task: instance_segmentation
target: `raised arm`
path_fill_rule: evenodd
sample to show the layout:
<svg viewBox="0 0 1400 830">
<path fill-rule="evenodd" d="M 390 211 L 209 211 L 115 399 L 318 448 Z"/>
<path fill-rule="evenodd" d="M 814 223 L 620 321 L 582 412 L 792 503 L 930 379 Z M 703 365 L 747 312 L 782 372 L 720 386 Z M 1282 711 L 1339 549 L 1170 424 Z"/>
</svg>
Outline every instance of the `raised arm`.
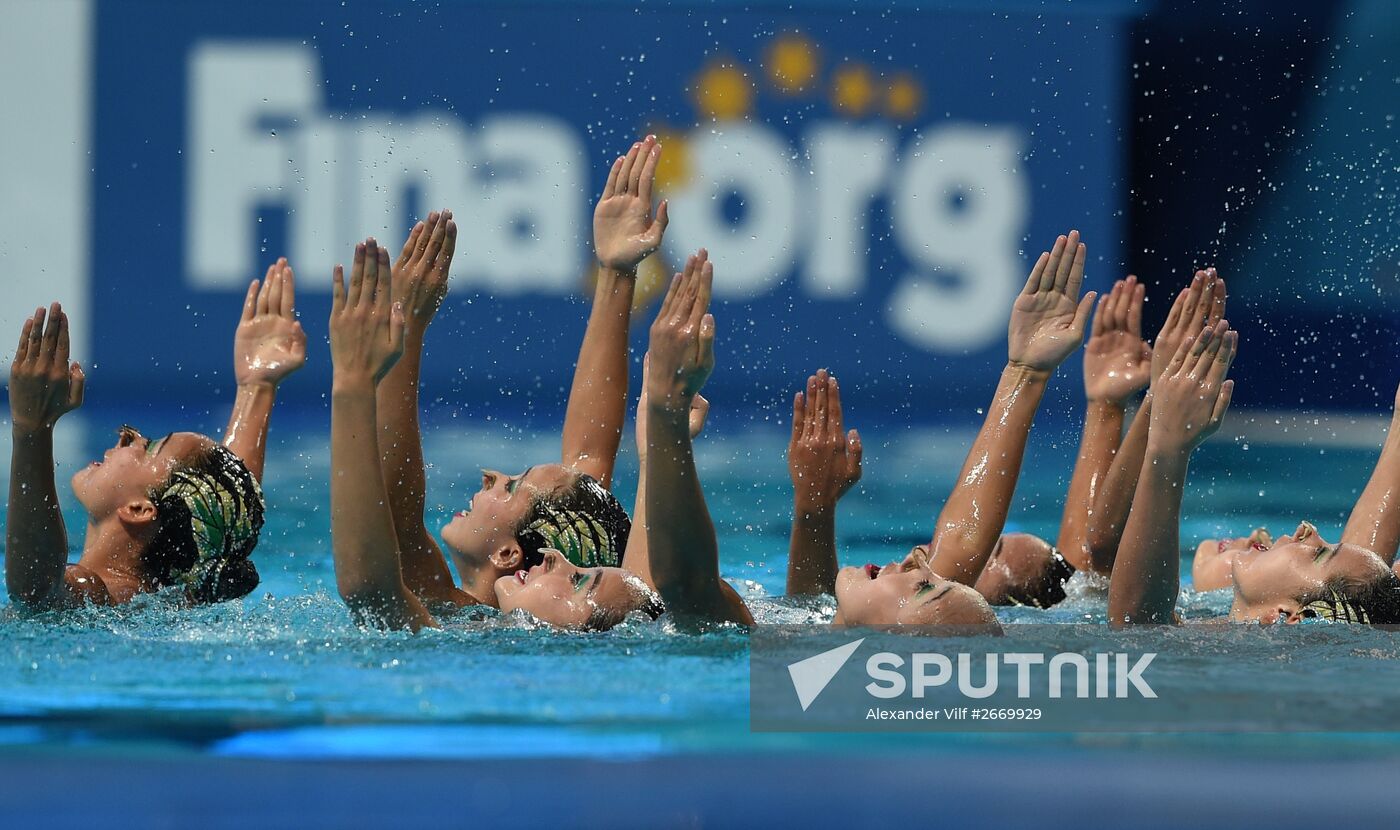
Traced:
<svg viewBox="0 0 1400 830">
<path fill-rule="evenodd" d="M 1149 390 L 1115 456 L 1102 486 L 1094 497 L 1087 530 L 1087 547 L 1092 570 L 1108 575 L 1112 570 L 1142 467 L 1150 422 L 1153 394 Z M 1160 377 L 1182 343 L 1200 331 L 1203 326 L 1213 326 L 1224 317 L 1226 298 L 1226 285 L 1213 268 L 1196 272 L 1191 283 L 1178 294 L 1152 349 L 1151 380 Z"/>
<path fill-rule="evenodd" d="M 255 280 L 250 284 L 234 339 L 234 366 L 237 390 L 234 404 L 222 443 L 240 458 L 258 481 L 262 479 L 269 422 L 278 387 L 285 378 L 303 366 L 306 358 L 306 336 L 295 315 L 295 285 L 293 272 L 284 257 L 268 268 L 263 282 Z"/>
<path fill-rule="evenodd" d="M 1019 474 L 1029 431 L 1051 373 L 1082 343 L 1095 296 L 1094 291 L 1080 298 L 1086 252 L 1076 230 L 1058 238 L 1051 252 L 1041 254 L 1013 307 L 1008 334 L 1009 356 L 987 416 L 971 448 L 953 490 L 937 520 L 927 566 L 938 575 L 970 586 L 974 585 L 1002 531 Z"/>
<path fill-rule="evenodd" d="M 1400 392 L 1397 392 L 1395 407 L 1386 440 L 1371 477 L 1353 509 L 1342 535 L 1342 543 L 1359 545 L 1375 552 L 1387 563 L 1394 563 L 1400 541 Z"/>
<path fill-rule="evenodd" d="M 1110 293 L 1101 299 L 1085 349 L 1084 376 L 1086 399 L 1085 421 L 1078 454 L 1068 489 L 1056 546 L 1075 569 L 1088 569 L 1091 565 L 1087 536 L 1092 510 L 1121 441 L 1125 402 L 1147 385 L 1150 375 L 1151 351 L 1141 336 L 1141 321 L 1145 290 L 1133 276 L 1117 281 Z"/>
<path fill-rule="evenodd" d="M 1190 455 L 1198 445 L 1219 428 L 1232 397 L 1233 381 L 1225 379 L 1237 348 L 1238 335 L 1223 321 L 1181 344 L 1161 376 L 1154 381 L 1154 397 L 1145 460 L 1110 581 L 1109 622 L 1116 627 L 1132 624 L 1168 624 L 1174 621 L 1175 604 L 1180 588 L 1180 558 L 1179 531 L 1180 511 Z"/>
<path fill-rule="evenodd" d="M 63 603 L 68 541 L 56 491 L 53 451 L 53 428 L 60 417 L 82 404 L 85 378 L 80 366 L 70 360 L 68 320 L 59 303 L 54 303 L 48 311 L 40 307 L 24 324 L 10 372 L 9 392 L 12 426 L 12 459 L 6 529 L 5 560 L 7 588 L 12 601 L 39 610 Z"/>
<path fill-rule="evenodd" d="M 788 450 L 788 466 L 794 489 L 794 502 L 787 575 L 787 594 L 792 595 L 834 594 L 838 560 L 835 536 L 835 517 L 837 501 L 860 479 L 863 448 L 857 430 L 845 431 L 837 380 L 824 369 L 808 379 L 805 397 L 801 391 L 794 396 L 792 434 Z"/>
<path fill-rule="evenodd" d="M 425 603 L 472 604 L 472 598 L 456 586 L 445 557 L 425 523 L 426 484 L 419 417 L 420 376 L 426 331 L 447 293 L 450 264 L 455 252 L 457 229 L 450 210 L 430 212 L 426 220 L 415 224 L 393 268 L 393 295 L 404 311 L 404 352 L 377 387 L 376 410 L 382 477 L 387 489 L 405 584 Z"/>
<path fill-rule="evenodd" d="M 635 420 L 636 442 L 639 461 L 639 471 L 632 520 L 634 528 L 644 529 L 647 523 L 646 502 L 646 470 L 647 412 L 649 407 L 646 384 L 643 383 Z M 622 566 L 639 577 L 655 591 L 656 586 L 650 563 L 650 554 L 646 531 L 630 533 L 622 561 Z M 692 442 L 703 430 L 709 411 L 709 402 L 702 395 L 696 394 L 689 413 L 689 432 Z M 649 357 L 644 357 L 644 378 L 649 364 Z"/>
<path fill-rule="evenodd" d="M 689 421 L 693 401 L 714 368 L 715 319 L 708 312 L 713 270 L 703 249 L 687 261 L 685 271 L 673 280 L 650 332 L 649 363 L 646 379 L 648 400 L 647 425 L 647 533 L 653 579 L 669 610 L 681 621 L 729 621 L 751 625 L 753 617 L 736 594 L 722 590 L 716 536 L 695 467 Z"/>
<path fill-rule="evenodd" d="M 562 463 L 588 474 L 609 489 L 622 434 L 628 395 L 628 337 L 638 264 L 659 247 L 668 221 L 668 207 L 665 200 L 652 212 L 652 187 L 662 147 L 650 135 L 614 162 L 594 216 L 594 244 L 599 267 L 593 306 L 583 340 L 568 401 L 563 432 Z"/>
<path fill-rule="evenodd" d="M 371 238 L 356 247 L 350 282 L 346 286 L 341 266 L 335 267 L 333 304 L 329 327 L 333 363 L 331 509 L 333 554 L 338 590 L 358 621 L 390 628 L 419 628 L 437 623 L 403 582 L 394 527 L 380 465 L 377 441 L 375 388 L 403 351 L 405 326 L 402 305 L 392 302 L 392 279 L 388 256 Z"/>
</svg>

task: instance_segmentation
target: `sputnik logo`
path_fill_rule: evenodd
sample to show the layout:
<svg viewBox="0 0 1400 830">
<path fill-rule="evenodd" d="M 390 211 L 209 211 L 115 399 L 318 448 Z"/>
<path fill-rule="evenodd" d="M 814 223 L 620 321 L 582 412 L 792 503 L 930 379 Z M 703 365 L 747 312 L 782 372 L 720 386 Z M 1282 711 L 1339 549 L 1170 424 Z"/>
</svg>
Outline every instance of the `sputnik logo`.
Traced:
<svg viewBox="0 0 1400 830">
<path fill-rule="evenodd" d="M 789 665 L 788 670 L 803 711 L 807 710 L 863 642 L 865 637 Z"/>
</svg>

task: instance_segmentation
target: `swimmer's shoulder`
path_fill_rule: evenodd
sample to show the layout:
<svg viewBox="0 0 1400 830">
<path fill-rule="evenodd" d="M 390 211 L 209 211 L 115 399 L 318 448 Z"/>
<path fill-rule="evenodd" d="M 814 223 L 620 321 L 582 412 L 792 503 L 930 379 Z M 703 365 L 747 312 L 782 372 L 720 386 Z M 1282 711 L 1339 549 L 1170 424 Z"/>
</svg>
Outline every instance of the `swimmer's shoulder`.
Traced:
<svg viewBox="0 0 1400 830">
<path fill-rule="evenodd" d="M 74 607 L 86 604 L 104 606 L 118 605 L 118 601 L 114 596 L 114 590 L 117 586 L 109 587 L 107 580 L 104 576 L 93 570 L 80 564 L 71 564 L 66 567 L 64 575 L 64 607 Z"/>
</svg>

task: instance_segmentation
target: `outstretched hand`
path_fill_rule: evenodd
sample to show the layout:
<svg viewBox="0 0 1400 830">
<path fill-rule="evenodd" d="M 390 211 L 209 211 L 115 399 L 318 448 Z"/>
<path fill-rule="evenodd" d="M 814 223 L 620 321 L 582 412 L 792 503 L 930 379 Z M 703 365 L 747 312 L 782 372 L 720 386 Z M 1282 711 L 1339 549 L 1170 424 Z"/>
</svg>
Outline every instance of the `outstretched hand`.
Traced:
<svg viewBox="0 0 1400 830">
<path fill-rule="evenodd" d="M 285 258 L 279 258 L 267 271 L 263 281 L 254 280 L 249 286 L 234 341 L 234 364 L 236 380 L 239 386 L 262 384 L 277 386 L 288 376 L 304 366 L 306 358 L 306 335 L 295 315 L 295 285 L 293 272 Z"/>
<path fill-rule="evenodd" d="M 1008 350 L 1010 363 L 1039 372 L 1050 373 L 1083 343 L 1085 329 L 1097 293 L 1090 292 L 1080 299 L 1079 292 L 1083 282 L 1086 252 L 1077 231 L 1071 230 L 1068 237 L 1060 236 L 1051 250 L 1040 255 L 1023 289 L 1014 303 L 1009 327 Z"/>
<path fill-rule="evenodd" d="M 1109 294 L 1100 299 L 1084 354 L 1084 381 L 1087 400 L 1121 404 L 1149 383 L 1152 352 L 1141 335 L 1145 288 L 1131 274 L 1127 279 L 1117 281 Z"/>
<path fill-rule="evenodd" d="M 644 141 L 635 143 L 626 155 L 618 158 L 613 164 L 594 214 L 594 247 L 599 262 L 603 267 L 631 273 L 643 259 L 659 248 L 668 222 L 668 203 L 663 200 L 653 215 L 652 204 L 652 189 L 662 148 L 654 136 L 648 136 Z"/>
<path fill-rule="evenodd" d="M 1219 428 L 1230 403 L 1235 381 L 1225 379 L 1237 351 L 1238 333 L 1229 329 L 1228 323 L 1222 320 L 1182 343 L 1161 376 L 1155 382 L 1148 441 L 1149 450 L 1178 453 L 1191 451 Z"/>
<path fill-rule="evenodd" d="M 385 376 L 401 355 L 404 347 L 405 323 L 403 304 L 392 300 L 393 280 L 387 251 L 380 248 L 372 237 L 356 246 L 349 285 L 345 283 L 342 265 L 335 266 L 333 302 L 329 326 L 331 352 L 336 382 L 370 380 L 376 384 Z"/>
<path fill-rule="evenodd" d="M 645 459 L 647 444 L 646 432 L 647 428 L 648 395 L 645 380 L 650 364 L 649 353 L 644 356 L 643 376 L 644 380 L 636 412 L 635 422 L 636 444 L 639 457 Z M 688 415 L 689 434 L 692 441 L 702 433 L 709 413 L 710 403 L 703 395 L 696 394 L 692 401 Z"/>
<path fill-rule="evenodd" d="M 788 450 L 788 465 L 794 488 L 796 506 L 812 511 L 830 509 L 861 478 L 863 447 L 857 430 L 844 431 L 840 394 L 836 378 L 823 369 L 808 378 L 805 397 L 801 391 L 794 396 L 792 433 Z"/>
<path fill-rule="evenodd" d="M 1153 345 L 1151 376 L 1153 384 L 1162 375 L 1182 344 L 1200 332 L 1203 326 L 1214 328 L 1224 317 L 1226 302 L 1226 286 L 1213 267 L 1196 272 L 1190 284 L 1179 292 Z"/>
<path fill-rule="evenodd" d="M 403 306 L 407 328 L 419 335 L 424 331 L 447 295 L 449 271 L 455 251 L 457 229 L 451 210 L 431 211 L 426 219 L 415 224 L 393 267 L 394 300 Z"/>
<path fill-rule="evenodd" d="M 713 269 L 705 249 L 688 258 L 684 272 L 676 274 L 664 299 L 657 317 L 650 330 L 649 361 L 645 380 L 650 405 L 676 412 L 689 412 L 693 401 L 714 369 L 715 320 L 708 310 L 712 291 Z"/>
<path fill-rule="evenodd" d="M 47 311 L 41 307 L 24 324 L 11 368 L 9 390 L 12 424 L 16 430 L 48 429 L 53 427 L 59 418 L 82 405 L 86 377 L 79 364 L 70 360 L 70 339 L 67 316 L 56 301 Z"/>
</svg>

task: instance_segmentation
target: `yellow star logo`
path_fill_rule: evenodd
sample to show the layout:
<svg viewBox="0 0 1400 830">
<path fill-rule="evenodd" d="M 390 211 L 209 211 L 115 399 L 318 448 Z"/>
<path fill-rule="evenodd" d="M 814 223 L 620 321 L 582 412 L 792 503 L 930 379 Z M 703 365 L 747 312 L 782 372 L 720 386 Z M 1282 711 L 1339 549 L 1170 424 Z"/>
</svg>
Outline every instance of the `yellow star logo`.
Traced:
<svg viewBox="0 0 1400 830">
<path fill-rule="evenodd" d="M 702 71 L 692 89 L 692 95 L 697 109 L 702 116 L 717 120 L 733 120 L 751 112 L 753 94 L 752 87 L 745 73 L 730 61 L 714 61 Z"/>
<path fill-rule="evenodd" d="M 809 88 L 817 78 L 818 63 L 816 49 L 810 41 L 798 34 L 785 34 L 776 39 L 768 49 L 766 66 L 769 80 L 778 91 L 788 94 L 797 94 Z"/>
<path fill-rule="evenodd" d="M 890 117 L 901 120 L 910 120 L 917 116 L 923 104 L 923 90 L 917 79 L 912 75 L 905 73 L 897 76 L 890 84 L 886 96 L 885 111 Z"/>
<path fill-rule="evenodd" d="M 873 74 L 869 68 L 861 64 L 847 63 L 833 73 L 831 94 L 833 106 L 849 116 L 859 118 L 868 113 L 876 96 L 875 81 Z"/>
</svg>

